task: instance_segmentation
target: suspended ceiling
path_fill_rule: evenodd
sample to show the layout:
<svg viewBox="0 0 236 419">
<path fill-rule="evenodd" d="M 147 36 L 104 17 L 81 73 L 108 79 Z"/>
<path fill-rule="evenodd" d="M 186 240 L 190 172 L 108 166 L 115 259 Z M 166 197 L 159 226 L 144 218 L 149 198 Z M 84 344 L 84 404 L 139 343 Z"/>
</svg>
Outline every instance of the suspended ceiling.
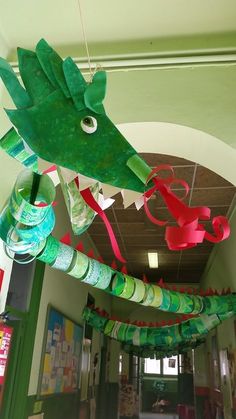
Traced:
<svg viewBox="0 0 236 419">
<path fill-rule="evenodd" d="M 126 266 L 129 274 L 141 278 L 145 273 L 148 279 L 155 282 L 162 278 L 167 282 L 192 282 L 199 282 L 205 266 L 213 247 L 212 243 L 206 242 L 194 248 L 180 252 L 169 251 L 164 238 L 165 229 L 152 224 L 148 219 L 143 208 L 137 212 L 134 204 L 124 210 L 121 194 L 116 197 L 115 204 L 107 212 L 120 246 L 123 255 L 128 262 Z M 190 161 L 174 157 L 148 153 L 141 154 L 147 163 L 152 167 L 162 164 L 169 164 L 173 165 L 176 177 L 185 179 L 191 188 L 188 197 L 183 201 L 190 206 L 199 206 L 206 205 L 210 207 L 212 216 L 227 214 L 236 191 L 235 187 L 221 177 L 207 169 Z M 97 216 L 88 231 L 105 262 L 110 265 L 114 259 L 111 247 L 107 244 L 108 238 L 104 225 Z M 169 220 L 173 226 L 174 221 L 169 214 L 161 197 L 156 195 L 149 205 L 151 211 L 158 219 Z M 149 269 L 147 254 L 148 250 L 157 251 L 159 256 L 159 269 Z M 211 222 L 205 222 L 206 229 L 212 233 Z M 183 190 L 177 189 L 175 193 L 183 197 Z"/>
</svg>

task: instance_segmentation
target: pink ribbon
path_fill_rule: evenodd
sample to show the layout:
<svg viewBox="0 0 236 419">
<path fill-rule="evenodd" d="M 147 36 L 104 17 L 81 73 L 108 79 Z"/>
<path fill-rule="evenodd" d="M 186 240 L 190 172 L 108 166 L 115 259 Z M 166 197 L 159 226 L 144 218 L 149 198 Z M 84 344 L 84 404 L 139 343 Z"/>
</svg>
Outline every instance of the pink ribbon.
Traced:
<svg viewBox="0 0 236 419">
<path fill-rule="evenodd" d="M 158 190 L 167 206 L 168 209 L 177 222 L 178 226 L 170 226 L 166 227 L 165 239 L 170 250 L 181 250 L 193 247 L 200 243 L 205 239 L 213 243 L 217 243 L 228 238 L 230 234 L 230 229 L 228 221 L 226 217 L 221 216 L 213 217 L 212 224 L 215 235 L 208 233 L 203 225 L 199 223 L 199 220 L 209 220 L 211 211 L 208 207 L 189 207 L 182 201 L 187 195 L 189 191 L 189 187 L 185 180 L 174 178 L 174 172 L 172 167 L 168 165 L 161 165 L 151 171 L 147 179 L 146 184 L 151 180 L 153 181 L 154 185 L 151 189 L 144 193 L 144 205 L 145 211 L 149 219 L 155 224 L 162 226 L 166 225 L 168 221 L 157 220 L 150 212 L 148 206 L 148 199 Z M 174 184 L 181 184 L 185 190 L 185 196 L 181 199 L 176 196 L 171 190 L 170 187 Z M 162 170 L 169 171 L 171 172 L 171 176 L 164 178 L 155 175 Z"/>
</svg>

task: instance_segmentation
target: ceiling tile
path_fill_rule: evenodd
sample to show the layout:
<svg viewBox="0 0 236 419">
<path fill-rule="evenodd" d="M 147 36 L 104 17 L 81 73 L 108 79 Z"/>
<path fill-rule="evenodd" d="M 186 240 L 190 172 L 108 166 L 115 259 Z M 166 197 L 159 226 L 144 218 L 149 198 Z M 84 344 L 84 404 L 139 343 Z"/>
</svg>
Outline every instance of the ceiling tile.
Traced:
<svg viewBox="0 0 236 419">
<path fill-rule="evenodd" d="M 102 221 L 102 223 L 91 223 L 93 224 L 89 227 L 88 232 L 92 237 L 97 236 L 107 236 L 108 238 L 108 233 L 105 225 Z M 116 223 L 111 223 L 111 226 L 113 230 L 115 235 L 119 235 L 119 231 Z M 104 240 L 104 238 L 101 239 Z"/>
<path fill-rule="evenodd" d="M 226 205 L 230 205 L 234 196 L 236 189 L 235 187 L 232 187 L 228 188 L 222 188 L 194 189 L 193 191 L 191 203 L 191 206 L 198 206 L 202 205 L 206 206 L 217 205 L 215 206 Z"/>
<path fill-rule="evenodd" d="M 174 168 L 174 174 L 175 178 L 179 179 L 183 179 L 184 181 L 188 183 L 188 184 L 191 189 L 193 177 L 194 171 L 194 166 L 190 166 L 192 167 L 178 167 Z M 180 185 L 176 184 L 172 184 L 174 185 L 170 188 L 173 190 L 177 189 L 181 189 L 184 190 L 184 188 Z"/>
<path fill-rule="evenodd" d="M 139 245 L 143 246 L 144 244 L 147 248 L 148 245 L 150 249 L 154 248 L 155 250 L 156 246 L 157 246 L 161 244 L 164 245 L 166 244 L 164 237 L 155 235 L 156 236 L 146 236 L 139 235 L 135 236 L 127 236 L 125 239 L 125 244 L 129 246 L 130 245 L 134 246 Z"/>
<path fill-rule="evenodd" d="M 210 254 L 213 248 L 214 244 L 206 241 L 205 242 L 189 249 L 186 249 L 182 251 L 182 254 L 185 255 L 205 254 Z"/>
<path fill-rule="evenodd" d="M 136 222 L 144 222 L 146 216 L 144 211 L 145 210 L 141 209 L 138 211 L 135 209 L 131 209 L 129 208 L 125 210 L 117 209 L 115 210 L 115 214 L 116 218 L 119 223 L 128 223 L 133 222 L 134 219 L 135 221 Z"/>
<path fill-rule="evenodd" d="M 219 215 L 225 216 L 227 213 L 229 209 L 229 205 L 224 205 L 226 206 L 211 206 L 211 219 L 216 216 Z"/>
<path fill-rule="evenodd" d="M 123 236 L 130 236 L 130 235 L 134 236 L 138 235 L 151 236 L 163 236 L 165 231 L 164 229 L 159 227 L 159 228 L 153 224 L 151 225 L 155 228 L 150 228 L 144 223 L 136 223 L 134 219 L 134 222 L 130 223 L 119 223 L 120 232 L 121 232 Z"/>
<path fill-rule="evenodd" d="M 115 223 L 115 220 L 113 210 L 114 209 L 110 208 L 105 210 L 105 213 L 107 217 L 111 223 Z M 104 223 L 102 219 L 97 215 L 94 220 L 93 223 L 93 224 L 100 223 Z"/>
<path fill-rule="evenodd" d="M 190 283 L 198 283 L 204 270 L 214 245 L 206 241 L 190 249 L 180 251 L 171 251 L 167 246 L 165 239 L 165 227 L 160 227 L 152 223 L 148 218 L 143 207 L 138 212 L 134 205 L 124 210 L 121 194 L 117 194 L 115 204 L 112 209 L 108 209 L 106 213 L 112 224 L 122 254 L 127 260 L 126 267 L 129 274 L 141 278 L 145 272 L 150 281 L 156 282 L 163 278 L 165 282 Z M 223 179 L 201 166 L 197 166 L 195 188 L 191 190 L 192 194 L 191 206 L 209 206 L 211 210 L 211 220 L 203 222 L 207 231 L 212 232 L 212 218 L 217 215 L 226 215 L 230 205 L 236 189 Z M 143 155 L 148 164 L 153 165 L 154 160 L 159 164 L 169 163 L 175 166 L 175 177 L 185 179 L 191 188 L 195 165 L 183 159 L 179 159 L 172 156 L 160 156 L 149 153 Z M 98 250 L 106 263 L 110 265 L 115 258 L 105 227 L 97 216 L 94 222 L 88 230 Z M 158 192 L 154 198 L 149 200 L 148 205 L 151 212 L 158 219 L 168 221 L 168 225 L 176 225 Z M 159 258 L 159 269 L 150 269 L 148 263 L 148 250 L 154 250 L 158 252 Z M 181 197 L 184 190 L 175 189 L 175 194 Z M 123 266 L 117 260 L 118 270 Z M 188 204 L 189 196 L 184 200 Z"/>
<path fill-rule="evenodd" d="M 111 245 L 108 237 L 108 235 L 106 240 L 104 240 L 104 237 L 99 235 L 93 235 L 92 240 L 93 240 L 95 244 L 98 249 L 103 247 L 109 249 L 111 249 Z M 116 235 L 117 243 L 118 241 L 119 246 L 122 246 L 122 241 L 119 235 Z M 105 243 L 105 244 L 102 243 L 106 242 Z"/>
<path fill-rule="evenodd" d="M 190 269 L 188 270 L 180 270 L 178 277 L 178 282 L 183 283 L 199 283 L 202 275 L 203 271 L 202 269 L 196 270 L 198 269 Z"/>
<path fill-rule="evenodd" d="M 161 164 L 168 164 L 172 166 L 187 165 L 192 165 L 196 164 L 188 160 L 174 156 L 164 155 L 165 154 L 147 153 L 139 153 L 142 158 L 146 161 L 146 163 L 152 167 L 155 167 Z"/>
<path fill-rule="evenodd" d="M 194 188 L 200 188 L 219 187 L 232 186 L 232 184 L 217 174 L 206 168 L 202 166 L 198 166 L 196 171 L 196 175 L 195 179 Z"/>
</svg>

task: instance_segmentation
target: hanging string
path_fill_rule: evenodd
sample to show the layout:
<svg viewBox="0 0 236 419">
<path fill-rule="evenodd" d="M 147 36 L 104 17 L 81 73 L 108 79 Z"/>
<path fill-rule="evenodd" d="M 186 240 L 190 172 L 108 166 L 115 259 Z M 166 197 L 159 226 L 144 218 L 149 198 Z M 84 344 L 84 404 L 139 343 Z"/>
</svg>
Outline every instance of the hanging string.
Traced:
<svg viewBox="0 0 236 419">
<path fill-rule="evenodd" d="M 84 24 L 82 10 L 80 0 L 77 0 L 78 5 L 79 9 L 80 17 L 81 24 L 83 37 L 85 45 L 87 56 L 89 68 L 91 81 L 92 81 L 93 74 L 92 70 L 91 63 L 90 55 L 88 45 Z"/>
</svg>

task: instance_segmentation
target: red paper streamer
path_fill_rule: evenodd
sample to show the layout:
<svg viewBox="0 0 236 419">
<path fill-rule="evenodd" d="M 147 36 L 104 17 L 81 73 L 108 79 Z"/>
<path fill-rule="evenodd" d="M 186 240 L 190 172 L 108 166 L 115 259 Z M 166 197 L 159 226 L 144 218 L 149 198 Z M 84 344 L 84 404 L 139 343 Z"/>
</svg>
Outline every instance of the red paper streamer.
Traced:
<svg viewBox="0 0 236 419">
<path fill-rule="evenodd" d="M 5 272 L 3 269 L 0 269 L 0 291 L 1 291 L 3 280 Z"/>
<path fill-rule="evenodd" d="M 123 268 L 122 266 L 121 271 L 122 273 L 127 275 L 128 273 L 127 269 L 125 265 L 123 265 Z"/>
<path fill-rule="evenodd" d="M 88 253 L 87 254 L 88 257 L 95 259 L 95 255 L 93 249 L 90 249 Z"/>
<path fill-rule="evenodd" d="M 144 273 L 143 276 L 143 282 L 145 283 L 149 283 L 149 281 L 146 275 Z"/>
<path fill-rule="evenodd" d="M 115 270 L 117 270 L 118 267 L 114 259 L 111 264 L 111 268 Z"/>
<path fill-rule="evenodd" d="M 84 246 L 82 242 L 79 242 L 75 248 L 77 250 L 81 252 L 82 253 L 84 253 Z"/>
<path fill-rule="evenodd" d="M 69 232 L 65 234 L 60 240 L 60 242 L 65 244 L 67 245 L 71 245 L 71 236 Z"/>
<path fill-rule="evenodd" d="M 50 166 L 47 170 L 46 168 L 43 172 L 43 174 L 45 174 L 50 173 L 57 170 L 57 166 L 55 165 Z"/>
<path fill-rule="evenodd" d="M 110 240 L 113 251 L 117 259 L 123 263 L 126 263 L 126 260 L 122 257 L 116 238 L 111 225 L 105 213 L 94 198 L 89 188 L 88 188 L 81 191 L 80 192 L 80 193 L 87 205 L 95 211 L 103 221 L 106 227 Z M 78 188 L 79 188 L 79 180 L 77 176 L 74 180 Z"/>
</svg>

